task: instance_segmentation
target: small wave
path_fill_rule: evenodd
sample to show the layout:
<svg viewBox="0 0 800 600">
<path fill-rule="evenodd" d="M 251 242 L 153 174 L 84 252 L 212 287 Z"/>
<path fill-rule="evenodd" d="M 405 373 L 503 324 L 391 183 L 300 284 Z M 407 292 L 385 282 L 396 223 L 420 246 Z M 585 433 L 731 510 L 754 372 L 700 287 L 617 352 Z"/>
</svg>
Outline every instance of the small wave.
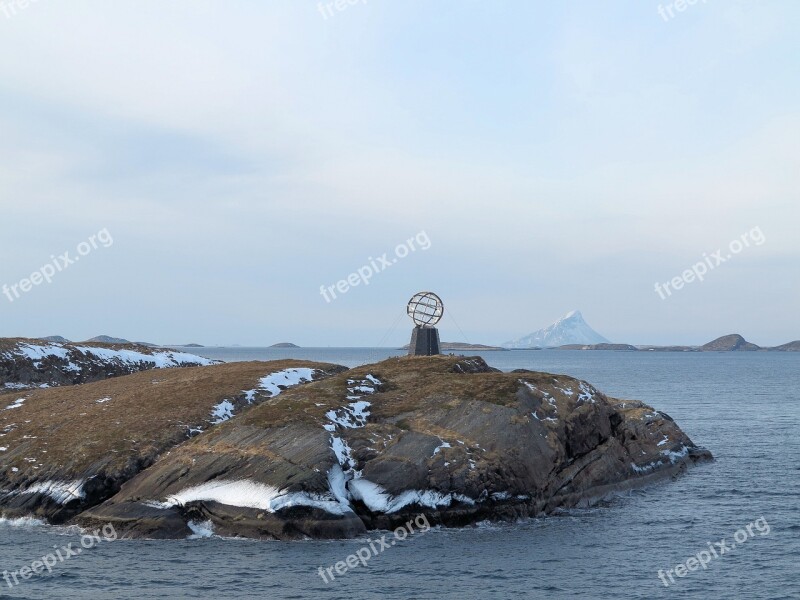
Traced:
<svg viewBox="0 0 800 600">
<path fill-rule="evenodd" d="M 196 539 L 209 538 L 214 535 L 214 524 L 209 520 L 203 522 L 189 521 L 187 524 L 192 533 L 187 539 Z"/>
<path fill-rule="evenodd" d="M 40 527 L 48 525 L 43 520 L 32 517 L 26 517 L 10 518 L 0 517 L 0 527 Z"/>
</svg>

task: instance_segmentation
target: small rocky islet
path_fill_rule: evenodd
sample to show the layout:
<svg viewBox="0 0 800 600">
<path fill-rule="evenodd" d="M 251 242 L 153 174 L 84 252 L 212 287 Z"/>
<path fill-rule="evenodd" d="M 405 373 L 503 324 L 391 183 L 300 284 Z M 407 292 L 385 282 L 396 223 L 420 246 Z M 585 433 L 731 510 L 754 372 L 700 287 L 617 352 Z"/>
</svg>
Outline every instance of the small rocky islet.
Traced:
<svg viewBox="0 0 800 600">
<path fill-rule="evenodd" d="M 0 515 L 7 517 L 33 516 L 50 522 L 95 527 L 109 523 L 125 538 L 183 538 L 200 529 L 222 535 L 264 539 L 353 538 L 370 530 L 392 528 L 423 512 L 431 523 L 457 527 L 487 520 L 510 520 L 547 514 L 562 508 L 587 506 L 613 494 L 676 475 L 694 463 L 712 460 L 711 452 L 695 445 L 669 416 L 638 401 L 610 398 L 588 383 L 566 376 L 523 370 L 502 373 L 475 356 L 398 357 L 350 369 L 337 365 L 299 360 L 259 361 L 157 369 L 159 360 L 139 362 L 141 371 L 86 383 L 41 389 L 0 378 L 0 415 Z M 57 369 L 44 350 L 31 351 L 32 342 L 15 341 L 27 345 L 28 368 Z M 67 352 L 72 371 L 83 368 L 78 357 L 61 347 L 56 354 Z M 7 351 L 0 360 L 11 361 L 15 352 Z"/>
</svg>

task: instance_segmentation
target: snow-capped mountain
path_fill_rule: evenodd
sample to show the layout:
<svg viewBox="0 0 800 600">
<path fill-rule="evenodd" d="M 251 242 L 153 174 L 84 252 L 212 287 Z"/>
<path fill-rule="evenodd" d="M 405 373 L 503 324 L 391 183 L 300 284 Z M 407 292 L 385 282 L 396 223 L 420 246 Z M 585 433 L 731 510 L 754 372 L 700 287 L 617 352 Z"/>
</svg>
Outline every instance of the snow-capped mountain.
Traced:
<svg viewBox="0 0 800 600">
<path fill-rule="evenodd" d="M 586 345 L 604 343 L 610 343 L 607 339 L 592 329 L 585 321 L 579 311 L 575 310 L 569 313 L 548 327 L 541 329 L 519 339 L 502 344 L 503 347 L 510 348 L 555 347 L 570 344 L 582 344 Z"/>
</svg>

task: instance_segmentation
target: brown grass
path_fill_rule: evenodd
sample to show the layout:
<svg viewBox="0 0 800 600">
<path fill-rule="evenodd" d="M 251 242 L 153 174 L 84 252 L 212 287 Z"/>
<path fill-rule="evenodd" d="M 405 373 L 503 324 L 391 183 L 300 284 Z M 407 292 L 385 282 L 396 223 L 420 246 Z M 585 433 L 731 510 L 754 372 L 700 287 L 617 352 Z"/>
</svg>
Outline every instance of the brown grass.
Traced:
<svg viewBox="0 0 800 600">
<path fill-rule="evenodd" d="M 15 478 L 49 470 L 57 471 L 62 478 L 72 472 L 76 477 L 91 466 L 114 470 L 133 466 L 139 460 L 150 462 L 162 452 L 188 438 L 188 428 L 201 427 L 208 430 L 211 409 L 222 401 L 240 395 L 242 391 L 256 388 L 261 377 L 288 368 L 304 367 L 340 370 L 336 365 L 295 360 L 241 362 L 199 367 L 152 370 L 83 385 L 5 393 L 0 410 L 0 446 L 9 448 L 0 454 L 0 476 Z M 17 398 L 26 398 L 23 407 L 3 410 Z M 19 474 L 11 475 L 12 467 L 19 468 Z M 102 398 L 111 398 L 109 402 L 97 403 Z"/>
</svg>

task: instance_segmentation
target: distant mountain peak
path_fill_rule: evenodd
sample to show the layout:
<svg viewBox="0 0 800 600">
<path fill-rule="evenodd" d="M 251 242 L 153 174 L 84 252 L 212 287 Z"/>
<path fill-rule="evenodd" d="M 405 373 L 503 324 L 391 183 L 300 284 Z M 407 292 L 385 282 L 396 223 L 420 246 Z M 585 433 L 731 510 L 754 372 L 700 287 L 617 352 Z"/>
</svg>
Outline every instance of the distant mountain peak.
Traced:
<svg viewBox="0 0 800 600">
<path fill-rule="evenodd" d="M 553 347 L 571 344 L 591 345 L 595 344 L 610 343 L 607 339 L 595 331 L 587 324 L 579 310 L 572 310 L 549 326 L 518 339 L 504 343 L 503 347 L 512 348 Z"/>
</svg>

